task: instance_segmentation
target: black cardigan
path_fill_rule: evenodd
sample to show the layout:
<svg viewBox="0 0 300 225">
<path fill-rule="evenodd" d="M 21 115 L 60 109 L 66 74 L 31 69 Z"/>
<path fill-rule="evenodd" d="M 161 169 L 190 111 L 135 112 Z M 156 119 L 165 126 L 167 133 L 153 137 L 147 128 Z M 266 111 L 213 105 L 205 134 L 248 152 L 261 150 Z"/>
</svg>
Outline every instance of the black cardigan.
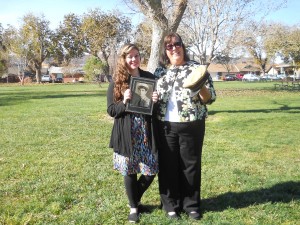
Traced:
<svg viewBox="0 0 300 225">
<path fill-rule="evenodd" d="M 133 151 L 131 133 L 131 125 L 130 112 L 125 112 L 126 106 L 122 101 L 118 102 L 119 103 L 114 102 L 114 97 L 113 92 L 114 86 L 114 82 L 110 82 L 107 92 L 107 113 L 112 117 L 114 117 L 114 122 L 111 135 L 109 146 L 111 148 L 113 148 L 114 152 L 127 157 L 131 156 Z M 156 148 L 153 136 L 152 128 L 153 130 L 152 118 L 150 115 L 146 115 L 145 117 L 148 124 L 149 132 L 149 139 L 150 137 L 149 143 L 151 146 L 153 153 L 156 153 Z M 139 69 L 140 77 L 155 79 L 154 75 L 152 73 Z"/>
</svg>

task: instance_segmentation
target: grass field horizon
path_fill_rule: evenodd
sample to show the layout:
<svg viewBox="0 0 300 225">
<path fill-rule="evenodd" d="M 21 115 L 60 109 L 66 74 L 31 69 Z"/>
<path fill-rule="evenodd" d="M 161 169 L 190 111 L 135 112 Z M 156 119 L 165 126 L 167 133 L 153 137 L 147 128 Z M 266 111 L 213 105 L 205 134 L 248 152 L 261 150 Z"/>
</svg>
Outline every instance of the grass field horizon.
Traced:
<svg viewBox="0 0 300 225">
<path fill-rule="evenodd" d="M 63 84 L 29 85 L 22 86 L 5 84 L 0 87 L 0 224 L 127 224 L 128 209 L 122 176 L 112 169 L 112 151 L 108 146 L 113 120 L 106 114 L 106 96 L 107 84 Z M 203 212 L 203 219 L 196 223 L 184 215 L 175 223 L 166 218 L 165 213 L 159 209 L 159 199 L 157 177 L 141 201 L 152 210 L 150 214 L 143 214 L 139 224 L 227 224 L 276 224 L 297 225 L 300 220 L 300 140 L 299 136 L 300 120 L 300 91 L 273 90 L 273 83 L 221 82 L 215 82 L 217 93 L 217 101 L 210 106 L 203 151 L 201 205 Z"/>
</svg>

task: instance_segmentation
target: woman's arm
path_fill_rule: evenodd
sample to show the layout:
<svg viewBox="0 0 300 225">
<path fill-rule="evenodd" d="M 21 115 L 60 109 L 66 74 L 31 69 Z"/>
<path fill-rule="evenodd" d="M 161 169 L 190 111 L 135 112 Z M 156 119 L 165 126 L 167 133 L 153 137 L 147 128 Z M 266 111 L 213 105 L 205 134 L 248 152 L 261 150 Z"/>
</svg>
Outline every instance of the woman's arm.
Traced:
<svg viewBox="0 0 300 225">
<path fill-rule="evenodd" d="M 208 88 L 204 85 L 201 89 L 199 93 L 199 95 L 201 99 L 201 100 L 205 105 L 210 100 L 212 96 L 211 97 L 211 93 Z"/>
<path fill-rule="evenodd" d="M 209 104 L 213 103 L 216 99 L 216 94 L 211 76 L 209 76 L 209 77 L 206 84 L 202 87 L 199 93 L 200 98 L 204 105 L 205 104 Z"/>
<path fill-rule="evenodd" d="M 111 117 L 115 117 L 116 118 L 122 116 L 125 112 L 126 106 L 123 102 L 123 101 L 118 102 L 114 102 L 114 96 L 113 94 L 114 84 L 112 81 L 109 85 L 107 92 L 107 112 Z"/>
</svg>

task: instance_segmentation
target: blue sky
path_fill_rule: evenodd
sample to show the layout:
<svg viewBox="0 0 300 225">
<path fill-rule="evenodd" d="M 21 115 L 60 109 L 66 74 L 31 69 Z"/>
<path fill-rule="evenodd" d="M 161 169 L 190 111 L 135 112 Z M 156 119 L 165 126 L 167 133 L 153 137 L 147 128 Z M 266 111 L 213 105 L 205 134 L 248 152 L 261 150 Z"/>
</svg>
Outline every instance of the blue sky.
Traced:
<svg viewBox="0 0 300 225">
<path fill-rule="evenodd" d="M 54 29 L 58 27 L 59 22 L 63 21 L 64 16 L 70 13 L 74 13 L 78 15 L 83 15 L 81 14 L 86 13 L 91 9 L 99 8 L 105 12 L 109 10 L 118 9 L 123 11 L 126 7 L 122 0 L 26 0 L 2 0 L 0 6 L 0 22 L 5 29 L 7 24 L 10 24 L 14 26 L 18 26 L 22 17 L 28 13 L 34 13 L 35 15 L 39 15 L 44 14 L 45 18 L 50 21 L 50 27 Z"/>
<path fill-rule="evenodd" d="M 277 22 L 281 22 L 287 25 L 293 25 L 300 24 L 300 1 L 298 0 L 287 0 L 286 7 L 283 7 L 279 10 L 274 12 L 269 15 L 268 14 L 267 20 L 275 21 Z"/>
<path fill-rule="evenodd" d="M 64 15 L 70 13 L 74 13 L 80 15 L 87 12 L 91 9 L 98 7 L 104 11 L 111 10 L 116 8 L 122 11 L 126 11 L 126 7 L 122 0 L 26 0 L 5 0 L 1 1 L 0 14 L 0 22 L 4 28 L 6 28 L 6 24 L 10 24 L 14 26 L 18 26 L 22 17 L 23 16 L 30 12 L 39 15 L 43 13 L 46 19 L 50 21 L 50 27 L 53 29 L 58 27 L 59 22 L 63 20 Z M 269 15 L 266 19 L 274 21 L 281 22 L 285 24 L 290 25 L 300 24 L 300 0 L 287 0 L 287 7 L 280 10 Z M 139 20 L 140 17 L 135 17 L 135 20 Z M 126 15 L 130 17 L 130 14 Z"/>
</svg>

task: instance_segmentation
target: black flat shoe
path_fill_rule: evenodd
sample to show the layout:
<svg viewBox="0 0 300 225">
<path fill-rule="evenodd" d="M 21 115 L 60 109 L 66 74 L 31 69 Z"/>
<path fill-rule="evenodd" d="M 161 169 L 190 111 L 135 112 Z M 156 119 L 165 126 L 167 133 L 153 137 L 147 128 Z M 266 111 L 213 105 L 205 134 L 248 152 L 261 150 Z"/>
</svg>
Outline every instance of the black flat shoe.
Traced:
<svg viewBox="0 0 300 225">
<path fill-rule="evenodd" d="M 152 211 L 144 205 L 140 204 L 138 206 L 138 211 L 141 213 L 149 213 Z"/>
<path fill-rule="evenodd" d="M 131 213 L 130 215 L 129 213 L 128 220 L 129 222 L 134 223 L 138 222 L 139 220 L 139 213 Z"/>
<path fill-rule="evenodd" d="M 200 220 L 202 218 L 201 214 L 195 211 L 191 211 L 193 212 L 189 212 L 188 214 L 190 218 L 196 220 Z"/>
</svg>

